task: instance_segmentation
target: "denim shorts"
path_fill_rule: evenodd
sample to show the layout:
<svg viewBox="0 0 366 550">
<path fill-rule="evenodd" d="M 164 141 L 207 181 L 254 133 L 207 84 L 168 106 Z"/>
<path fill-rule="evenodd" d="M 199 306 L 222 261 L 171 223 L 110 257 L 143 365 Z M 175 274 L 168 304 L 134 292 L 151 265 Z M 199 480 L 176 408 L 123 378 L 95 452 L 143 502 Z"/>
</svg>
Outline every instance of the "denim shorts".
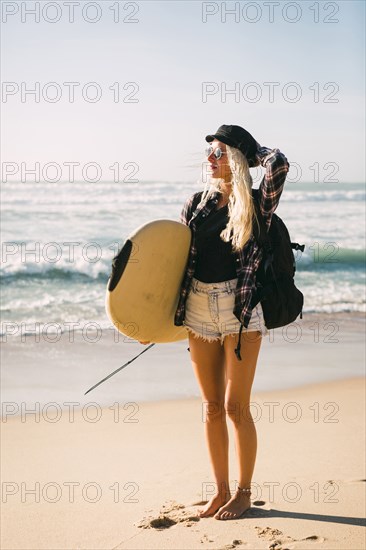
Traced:
<svg viewBox="0 0 366 550">
<path fill-rule="evenodd" d="M 240 323 L 233 313 L 235 302 L 235 291 L 237 279 L 216 283 L 205 283 L 193 278 L 187 298 L 184 325 L 193 335 L 198 336 L 209 342 L 219 340 L 223 343 L 225 336 L 230 335 L 237 335 L 240 328 Z M 252 309 L 252 315 L 248 327 L 241 329 L 243 333 L 255 331 L 260 331 L 262 336 L 266 336 L 269 332 L 265 325 L 262 307 L 259 302 L 256 307 Z"/>
</svg>

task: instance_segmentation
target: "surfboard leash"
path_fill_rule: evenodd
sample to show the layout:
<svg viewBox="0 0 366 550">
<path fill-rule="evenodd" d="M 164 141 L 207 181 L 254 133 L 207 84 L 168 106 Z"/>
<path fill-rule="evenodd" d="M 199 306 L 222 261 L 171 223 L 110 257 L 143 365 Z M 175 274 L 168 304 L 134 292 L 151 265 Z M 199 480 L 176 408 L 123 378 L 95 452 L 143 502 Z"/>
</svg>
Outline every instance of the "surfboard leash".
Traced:
<svg viewBox="0 0 366 550">
<path fill-rule="evenodd" d="M 91 391 L 97 387 L 117 373 L 127 366 L 131 363 L 141 355 L 147 351 L 155 345 L 155 343 L 152 343 L 147 347 L 143 350 L 136 356 L 120 367 L 104 378 L 87 390 L 84 395 L 88 394 Z"/>
</svg>

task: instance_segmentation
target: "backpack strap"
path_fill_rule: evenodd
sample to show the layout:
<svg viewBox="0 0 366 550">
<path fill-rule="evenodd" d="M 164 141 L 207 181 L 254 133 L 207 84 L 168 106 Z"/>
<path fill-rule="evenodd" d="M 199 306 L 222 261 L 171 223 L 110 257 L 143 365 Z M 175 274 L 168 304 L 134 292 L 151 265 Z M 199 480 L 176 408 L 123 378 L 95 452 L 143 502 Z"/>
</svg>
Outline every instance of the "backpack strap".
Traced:
<svg viewBox="0 0 366 550">
<path fill-rule="evenodd" d="M 259 247 L 264 250 L 264 255 L 263 259 L 264 263 L 264 271 L 266 276 L 269 269 L 275 282 L 264 287 L 258 286 L 257 285 L 255 294 L 252 298 L 251 303 L 251 307 L 254 308 L 266 295 L 271 293 L 274 285 L 279 289 L 278 286 L 277 277 L 273 265 L 274 255 L 268 233 L 266 223 L 261 212 L 259 203 L 258 190 L 252 188 L 252 194 L 257 220 L 253 218 L 253 235 Z"/>
<path fill-rule="evenodd" d="M 266 225 L 265 221 L 262 214 L 260 210 L 258 194 L 258 190 L 254 189 L 252 192 L 253 201 L 257 218 L 257 220 L 253 219 L 253 235 L 259 247 L 264 249 L 265 254 L 265 258 L 264 269 L 266 274 L 268 269 L 271 269 L 273 277 L 276 278 L 275 273 L 273 267 L 273 252 Z"/>
</svg>

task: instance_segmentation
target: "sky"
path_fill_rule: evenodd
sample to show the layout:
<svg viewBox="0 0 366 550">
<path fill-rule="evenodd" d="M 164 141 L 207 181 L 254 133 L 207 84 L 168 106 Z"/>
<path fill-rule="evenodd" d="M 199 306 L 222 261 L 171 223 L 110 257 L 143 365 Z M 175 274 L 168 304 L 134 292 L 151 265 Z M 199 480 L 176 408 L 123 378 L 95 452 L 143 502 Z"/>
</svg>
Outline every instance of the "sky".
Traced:
<svg viewBox="0 0 366 550">
<path fill-rule="evenodd" d="M 207 134 L 215 132 L 221 124 L 237 124 L 247 129 L 262 146 L 281 149 L 291 163 L 290 180 L 311 183 L 348 183 L 365 181 L 365 82 L 364 35 L 365 3 L 361 1 L 258 1 L 254 2 L 148 1 L 124 2 L 112 1 L 86 2 L 81 1 L 2 2 L 1 75 L 2 82 L 1 129 L 2 181 L 33 181 L 37 176 L 46 180 L 109 181 L 118 180 L 195 181 L 199 176 Z"/>
</svg>

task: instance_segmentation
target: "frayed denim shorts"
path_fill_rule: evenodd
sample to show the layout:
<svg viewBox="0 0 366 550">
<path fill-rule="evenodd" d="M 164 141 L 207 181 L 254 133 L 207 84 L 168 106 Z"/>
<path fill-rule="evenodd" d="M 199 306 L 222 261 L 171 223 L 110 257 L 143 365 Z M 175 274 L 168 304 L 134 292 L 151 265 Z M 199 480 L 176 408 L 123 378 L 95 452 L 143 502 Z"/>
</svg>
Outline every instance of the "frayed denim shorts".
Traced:
<svg viewBox="0 0 366 550">
<path fill-rule="evenodd" d="M 240 323 L 233 313 L 235 302 L 235 290 L 237 283 L 237 279 L 216 283 L 205 283 L 193 278 L 186 302 L 184 326 L 195 336 L 200 337 L 206 341 L 212 341 L 219 340 L 222 344 L 225 337 L 229 335 L 234 335 L 238 334 L 240 327 Z M 241 329 L 243 333 L 255 331 L 259 331 L 263 337 L 269 332 L 265 325 L 262 307 L 259 302 L 256 307 L 252 309 L 252 315 L 248 327 Z"/>
</svg>

